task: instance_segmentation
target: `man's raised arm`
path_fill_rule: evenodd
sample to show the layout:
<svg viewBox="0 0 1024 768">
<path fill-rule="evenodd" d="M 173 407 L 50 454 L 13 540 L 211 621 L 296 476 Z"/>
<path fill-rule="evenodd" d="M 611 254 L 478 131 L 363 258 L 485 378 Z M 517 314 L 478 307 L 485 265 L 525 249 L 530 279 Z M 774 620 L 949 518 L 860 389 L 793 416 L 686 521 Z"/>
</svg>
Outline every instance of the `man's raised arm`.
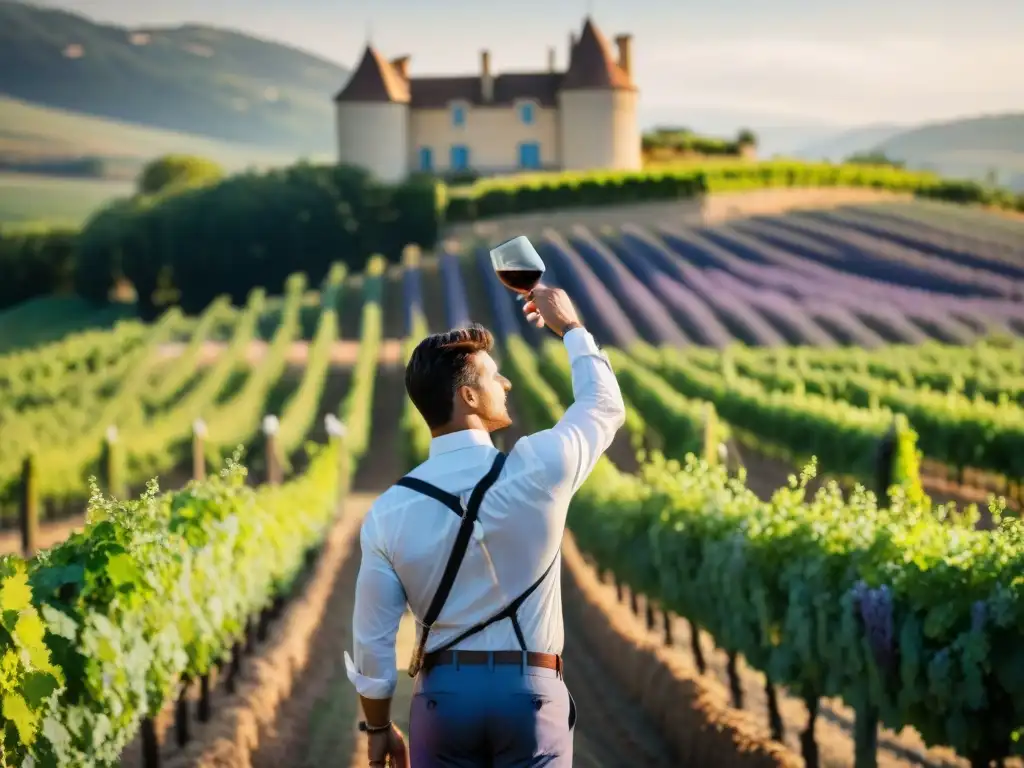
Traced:
<svg viewBox="0 0 1024 768">
<path fill-rule="evenodd" d="M 563 337 L 563 343 L 570 358 L 574 401 L 553 428 L 529 436 L 527 443 L 540 461 L 539 480 L 553 493 L 574 493 L 593 469 L 601 455 L 608 449 L 617 431 L 625 422 L 625 407 L 620 389 L 609 362 L 599 349 L 592 335 L 580 325 L 573 306 L 564 291 L 542 287 L 535 290 L 530 301 L 524 309 L 532 319 L 539 315 L 544 324 Z"/>
</svg>

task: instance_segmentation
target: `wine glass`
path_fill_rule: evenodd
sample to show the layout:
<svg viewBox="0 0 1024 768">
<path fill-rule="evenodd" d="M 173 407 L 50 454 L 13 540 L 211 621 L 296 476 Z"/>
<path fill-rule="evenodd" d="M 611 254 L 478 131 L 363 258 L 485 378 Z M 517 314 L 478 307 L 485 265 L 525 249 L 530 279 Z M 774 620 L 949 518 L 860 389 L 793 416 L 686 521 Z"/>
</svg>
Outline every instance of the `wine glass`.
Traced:
<svg viewBox="0 0 1024 768">
<path fill-rule="evenodd" d="M 545 270 L 545 265 L 530 240 L 525 235 L 520 235 L 497 246 L 490 250 L 492 265 L 498 278 L 504 285 L 524 298 L 537 286 Z"/>
</svg>

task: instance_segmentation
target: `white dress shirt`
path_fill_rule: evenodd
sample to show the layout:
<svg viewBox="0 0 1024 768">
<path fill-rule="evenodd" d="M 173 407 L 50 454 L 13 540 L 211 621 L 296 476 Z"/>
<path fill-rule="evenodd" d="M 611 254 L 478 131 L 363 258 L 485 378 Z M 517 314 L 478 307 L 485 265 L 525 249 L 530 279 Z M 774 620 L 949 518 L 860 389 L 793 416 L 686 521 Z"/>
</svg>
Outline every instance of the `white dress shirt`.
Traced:
<svg viewBox="0 0 1024 768">
<path fill-rule="evenodd" d="M 554 427 L 519 439 L 509 453 L 501 475 L 484 497 L 473 537 L 446 604 L 430 632 L 426 652 L 438 649 L 463 631 L 499 612 L 537 581 L 559 553 L 570 499 L 592 470 L 625 419 L 625 406 L 612 368 L 588 331 L 577 327 L 563 337 L 571 362 L 574 402 Z M 392 697 L 397 684 L 396 637 L 407 604 L 420 623 L 436 590 L 461 521 L 447 506 L 408 488 L 394 485 L 378 498 L 363 521 L 360 538 L 362 558 L 357 580 L 353 625 L 354 655 L 345 654 L 347 674 L 361 695 L 375 699 Z M 432 439 L 428 459 L 409 474 L 468 501 L 473 488 L 489 469 L 497 452 L 485 431 L 465 430 Z M 529 651 L 561 654 L 563 646 L 560 558 L 549 576 L 518 610 L 518 620 Z M 497 622 L 458 644 L 458 650 L 521 650 L 510 619 Z"/>
</svg>

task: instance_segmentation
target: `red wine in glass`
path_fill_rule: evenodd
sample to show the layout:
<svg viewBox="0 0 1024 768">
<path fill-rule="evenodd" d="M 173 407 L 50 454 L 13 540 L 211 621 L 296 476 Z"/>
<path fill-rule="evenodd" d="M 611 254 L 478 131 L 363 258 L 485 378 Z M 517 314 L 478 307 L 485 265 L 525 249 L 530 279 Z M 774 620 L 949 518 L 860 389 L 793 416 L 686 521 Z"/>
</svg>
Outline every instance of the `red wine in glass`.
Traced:
<svg viewBox="0 0 1024 768">
<path fill-rule="evenodd" d="M 526 236 L 518 236 L 494 248 L 490 252 L 493 267 L 498 278 L 506 287 L 522 296 L 529 294 L 537 285 L 545 270 L 545 266 L 535 248 Z"/>
<path fill-rule="evenodd" d="M 501 282 L 510 289 L 525 296 L 537 286 L 544 271 L 536 269 L 498 269 L 496 273 Z"/>
</svg>

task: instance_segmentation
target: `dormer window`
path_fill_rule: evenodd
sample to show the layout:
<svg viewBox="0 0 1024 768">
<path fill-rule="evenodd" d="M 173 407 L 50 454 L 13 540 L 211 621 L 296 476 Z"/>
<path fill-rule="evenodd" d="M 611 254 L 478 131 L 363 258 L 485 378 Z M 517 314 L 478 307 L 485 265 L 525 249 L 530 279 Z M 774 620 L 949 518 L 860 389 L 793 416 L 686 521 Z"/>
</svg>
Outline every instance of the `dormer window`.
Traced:
<svg viewBox="0 0 1024 768">
<path fill-rule="evenodd" d="M 466 123 L 466 104 L 459 102 L 451 104 L 451 118 L 453 127 L 464 127 Z"/>
<path fill-rule="evenodd" d="M 533 125 L 535 121 L 535 104 L 532 102 L 520 102 L 517 106 L 518 114 L 520 121 L 525 125 Z"/>
</svg>

